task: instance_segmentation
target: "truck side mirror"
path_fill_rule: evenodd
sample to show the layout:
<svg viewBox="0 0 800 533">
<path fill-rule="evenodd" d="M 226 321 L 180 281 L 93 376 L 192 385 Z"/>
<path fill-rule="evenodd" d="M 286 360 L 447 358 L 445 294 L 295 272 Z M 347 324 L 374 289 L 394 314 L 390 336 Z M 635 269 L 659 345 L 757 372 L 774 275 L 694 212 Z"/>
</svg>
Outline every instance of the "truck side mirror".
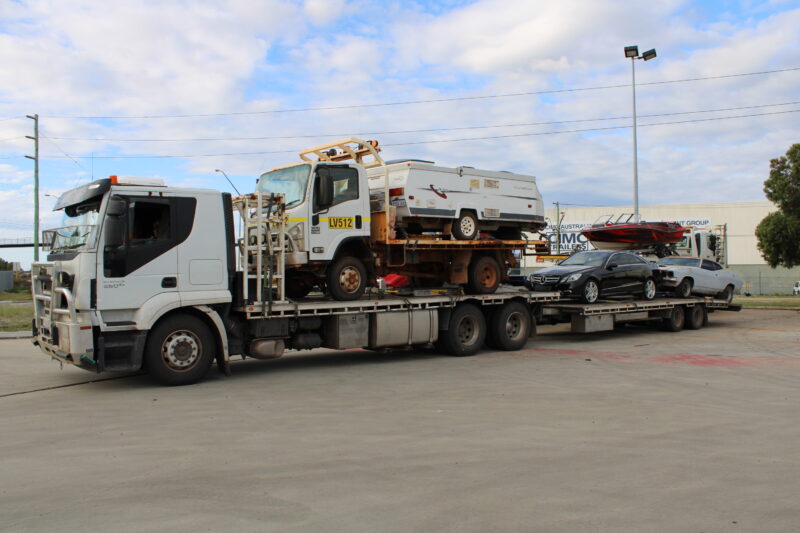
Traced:
<svg viewBox="0 0 800 533">
<path fill-rule="evenodd" d="M 330 207 L 333 201 L 333 182 L 329 170 L 323 166 L 317 169 L 317 175 L 315 183 L 315 190 L 317 208 L 321 210 Z"/>
<path fill-rule="evenodd" d="M 110 216 L 106 218 L 105 229 L 105 237 L 104 241 L 107 248 L 116 248 L 120 246 L 124 243 L 125 230 L 125 226 L 123 218 L 116 216 Z"/>
<path fill-rule="evenodd" d="M 105 234 L 105 247 L 114 248 L 121 246 L 124 242 L 125 232 L 125 217 L 123 216 L 127 211 L 127 204 L 125 200 L 118 196 L 112 196 L 109 200 L 106 211 Z"/>
</svg>

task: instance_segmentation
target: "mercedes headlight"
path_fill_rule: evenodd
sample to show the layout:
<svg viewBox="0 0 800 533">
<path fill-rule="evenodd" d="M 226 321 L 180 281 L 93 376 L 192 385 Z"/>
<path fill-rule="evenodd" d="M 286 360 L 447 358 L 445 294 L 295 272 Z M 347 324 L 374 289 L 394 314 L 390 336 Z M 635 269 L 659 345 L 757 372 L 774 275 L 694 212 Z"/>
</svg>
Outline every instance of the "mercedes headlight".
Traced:
<svg viewBox="0 0 800 533">
<path fill-rule="evenodd" d="M 582 276 L 582 272 L 577 272 L 579 273 L 574 273 L 570 275 L 563 279 L 563 282 L 568 283 L 576 281 Z"/>
</svg>

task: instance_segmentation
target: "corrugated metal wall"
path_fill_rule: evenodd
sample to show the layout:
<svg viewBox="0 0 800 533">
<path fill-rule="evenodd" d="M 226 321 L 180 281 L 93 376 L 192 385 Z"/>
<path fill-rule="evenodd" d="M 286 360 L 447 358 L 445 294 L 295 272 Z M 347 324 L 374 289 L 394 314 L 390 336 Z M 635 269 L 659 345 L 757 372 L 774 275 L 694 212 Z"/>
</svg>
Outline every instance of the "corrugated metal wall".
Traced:
<svg viewBox="0 0 800 533">
<path fill-rule="evenodd" d="M 0 291 L 7 291 L 13 288 L 13 271 L 0 271 Z"/>
</svg>

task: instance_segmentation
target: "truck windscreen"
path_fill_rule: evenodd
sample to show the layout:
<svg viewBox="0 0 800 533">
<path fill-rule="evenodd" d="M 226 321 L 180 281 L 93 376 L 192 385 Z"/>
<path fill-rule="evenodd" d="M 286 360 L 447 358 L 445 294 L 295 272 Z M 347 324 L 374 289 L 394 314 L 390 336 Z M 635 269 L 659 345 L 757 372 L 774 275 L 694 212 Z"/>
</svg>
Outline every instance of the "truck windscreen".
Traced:
<svg viewBox="0 0 800 533">
<path fill-rule="evenodd" d="M 302 203 L 305 199 L 311 167 L 308 163 L 279 169 L 262 174 L 259 180 L 257 189 L 261 192 L 268 193 L 283 194 L 286 207 L 289 208 Z"/>
<path fill-rule="evenodd" d="M 99 201 L 67 209 L 63 214 L 61 226 L 47 231 L 52 237 L 51 250 L 55 251 L 62 250 L 75 250 L 92 247 L 98 219 Z"/>
</svg>

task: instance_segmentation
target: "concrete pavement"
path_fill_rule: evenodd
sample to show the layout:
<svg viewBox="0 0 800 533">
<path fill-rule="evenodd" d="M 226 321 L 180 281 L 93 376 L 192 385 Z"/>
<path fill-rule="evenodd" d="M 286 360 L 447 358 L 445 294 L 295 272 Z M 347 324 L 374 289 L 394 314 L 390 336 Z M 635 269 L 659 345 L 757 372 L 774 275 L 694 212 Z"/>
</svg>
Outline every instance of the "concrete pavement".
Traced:
<svg viewBox="0 0 800 533">
<path fill-rule="evenodd" d="M 512 353 L 486 351 L 471 358 L 453 358 L 422 352 L 384 354 L 361 351 L 291 355 L 279 360 L 234 362 L 232 378 L 212 371 L 206 381 L 190 387 L 163 388 L 144 375 L 87 383 L 99 376 L 51 361 L 25 340 L 0 340 L 0 531 L 572 531 L 796 531 L 800 523 L 800 317 L 795 311 L 756 311 L 711 314 L 709 328 L 674 334 L 641 327 L 577 337 L 561 326 L 543 326 L 523 351 Z"/>
</svg>

